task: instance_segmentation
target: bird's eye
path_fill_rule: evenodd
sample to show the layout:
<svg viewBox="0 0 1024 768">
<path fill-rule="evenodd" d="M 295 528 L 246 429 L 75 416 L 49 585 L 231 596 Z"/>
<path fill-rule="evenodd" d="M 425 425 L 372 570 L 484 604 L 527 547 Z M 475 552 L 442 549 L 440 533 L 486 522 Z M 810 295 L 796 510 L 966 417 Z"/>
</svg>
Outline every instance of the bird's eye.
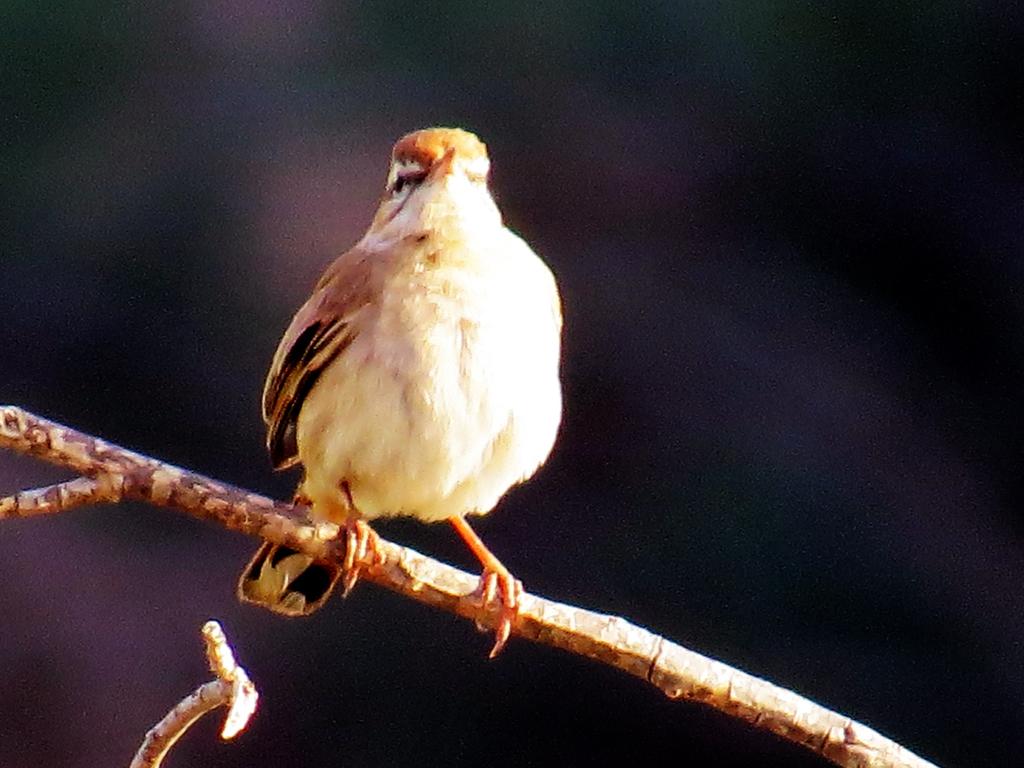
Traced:
<svg viewBox="0 0 1024 768">
<path fill-rule="evenodd" d="M 391 194 L 397 195 L 407 188 L 417 185 L 426 178 L 427 172 L 419 169 L 414 170 L 410 169 L 399 172 L 396 176 L 391 188 Z"/>
</svg>

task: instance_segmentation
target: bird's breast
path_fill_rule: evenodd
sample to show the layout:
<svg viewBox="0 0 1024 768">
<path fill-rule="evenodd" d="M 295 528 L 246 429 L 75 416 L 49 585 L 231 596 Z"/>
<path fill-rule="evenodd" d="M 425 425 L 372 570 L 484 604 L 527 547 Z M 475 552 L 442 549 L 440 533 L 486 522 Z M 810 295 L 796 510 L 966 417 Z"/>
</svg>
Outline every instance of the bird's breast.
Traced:
<svg viewBox="0 0 1024 768">
<path fill-rule="evenodd" d="M 377 302 L 362 311 L 353 343 L 324 372 L 304 404 L 299 423 L 300 457 L 307 470 L 306 490 L 316 502 L 316 492 L 329 496 L 342 479 L 348 483 L 359 511 L 365 517 L 407 513 L 427 520 L 475 511 L 488 511 L 511 485 L 531 475 L 550 450 L 561 414 L 558 375 L 559 328 L 550 311 L 551 295 L 531 264 L 501 259 L 486 263 L 430 255 L 429 242 L 418 258 L 389 278 Z"/>
</svg>

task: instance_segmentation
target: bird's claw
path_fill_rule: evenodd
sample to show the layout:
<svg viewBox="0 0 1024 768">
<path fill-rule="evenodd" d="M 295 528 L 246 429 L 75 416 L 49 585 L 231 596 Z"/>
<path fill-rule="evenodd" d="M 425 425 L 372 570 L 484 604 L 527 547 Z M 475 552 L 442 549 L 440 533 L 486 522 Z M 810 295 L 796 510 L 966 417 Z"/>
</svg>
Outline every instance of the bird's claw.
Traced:
<svg viewBox="0 0 1024 768">
<path fill-rule="evenodd" d="M 343 566 L 344 574 L 342 582 L 343 588 L 343 596 L 347 597 L 358 581 L 365 565 L 378 565 L 382 563 L 383 557 L 379 549 L 380 538 L 367 523 L 362 520 L 357 519 L 349 521 L 346 525 L 346 548 Z"/>
<path fill-rule="evenodd" d="M 489 654 L 489 658 L 494 658 L 501 652 L 510 636 L 513 624 L 518 615 L 523 589 L 522 583 L 505 569 L 497 570 L 486 569 L 481 576 L 479 589 L 483 608 L 489 609 L 495 602 L 499 602 L 499 615 L 495 629 L 495 643 Z"/>
</svg>

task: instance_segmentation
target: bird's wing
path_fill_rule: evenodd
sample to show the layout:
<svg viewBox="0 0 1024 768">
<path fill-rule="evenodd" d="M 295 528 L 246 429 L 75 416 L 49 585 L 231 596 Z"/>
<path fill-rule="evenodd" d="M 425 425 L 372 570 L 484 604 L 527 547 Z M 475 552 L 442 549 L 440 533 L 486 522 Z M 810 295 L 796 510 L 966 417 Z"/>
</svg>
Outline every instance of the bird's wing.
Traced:
<svg viewBox="0 0 1024 768">
<path fill-rule="evenodd" d="M 298 461 L 296 435 L 298 416 L 303 403 L 324 368 L 348 347 L 356 335 L 354 316 L 371 301 L 373 271 L 369 255 L 357 246 L 337 259 L 322 276 L 309 300 L 295 314 L 276 351 L 264 387 L 262 403 L 263 417 L 267 427 L 267 445 L 274 467 L 280 469 L 292 466 Z"/>
</svg>

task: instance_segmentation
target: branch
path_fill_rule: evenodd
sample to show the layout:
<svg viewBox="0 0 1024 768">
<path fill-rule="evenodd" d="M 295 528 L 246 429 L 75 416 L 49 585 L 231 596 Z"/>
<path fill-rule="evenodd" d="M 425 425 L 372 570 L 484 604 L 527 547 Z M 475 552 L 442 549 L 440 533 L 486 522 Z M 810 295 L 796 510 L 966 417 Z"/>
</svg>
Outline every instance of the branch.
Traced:
<svg viewBox="0 0 1024 768">
<path fill-rule="evenodd" d="M 647 681 L 671 698 L 693 699 L 803 746 L 844 768 L 932 768 L 936 767 L 864 725 L 780 687 L 689 650 L 618 617 L 599 614 L 524 593 L 512 634 L 600 661 Z M 133 500 L 174 508 L 233 530 L 298 550 L 320 561 L 343 564 L 344 540 L 332 540 L 326 529 L 308 524 L 303 508 L 272 500 L 116 446 L 33 415 L 15 406 L 0 407 L 0 446 L 75 470 L 82 478 L 0 499 L 0 519 L 61 512 L 88 503 Z M 379 548 L 381 561 L 363 563 L 362 578 L 411 598 L 493 628 L 498 612 L 482 605 L 477 589 L 478 577 L 429 558 L 413 550 L 382 540 Z"/>
<path fill-rule="evenodd" d="M 242 667 L 236 665 L 232 651 L 220 626 L 216 621 L 209 621 L 202 628 L 208 662 L 217 679 L 204 684 L 177 705 L 147 733 L 129 768 L 159 768 L 166 755 L 186 730 L 204 714 L 220 706 L 229 706 L 229 711 L 220 735 L 228 741 L 244 729 L 256 708 L 258 693 Z"/>
</svg>

